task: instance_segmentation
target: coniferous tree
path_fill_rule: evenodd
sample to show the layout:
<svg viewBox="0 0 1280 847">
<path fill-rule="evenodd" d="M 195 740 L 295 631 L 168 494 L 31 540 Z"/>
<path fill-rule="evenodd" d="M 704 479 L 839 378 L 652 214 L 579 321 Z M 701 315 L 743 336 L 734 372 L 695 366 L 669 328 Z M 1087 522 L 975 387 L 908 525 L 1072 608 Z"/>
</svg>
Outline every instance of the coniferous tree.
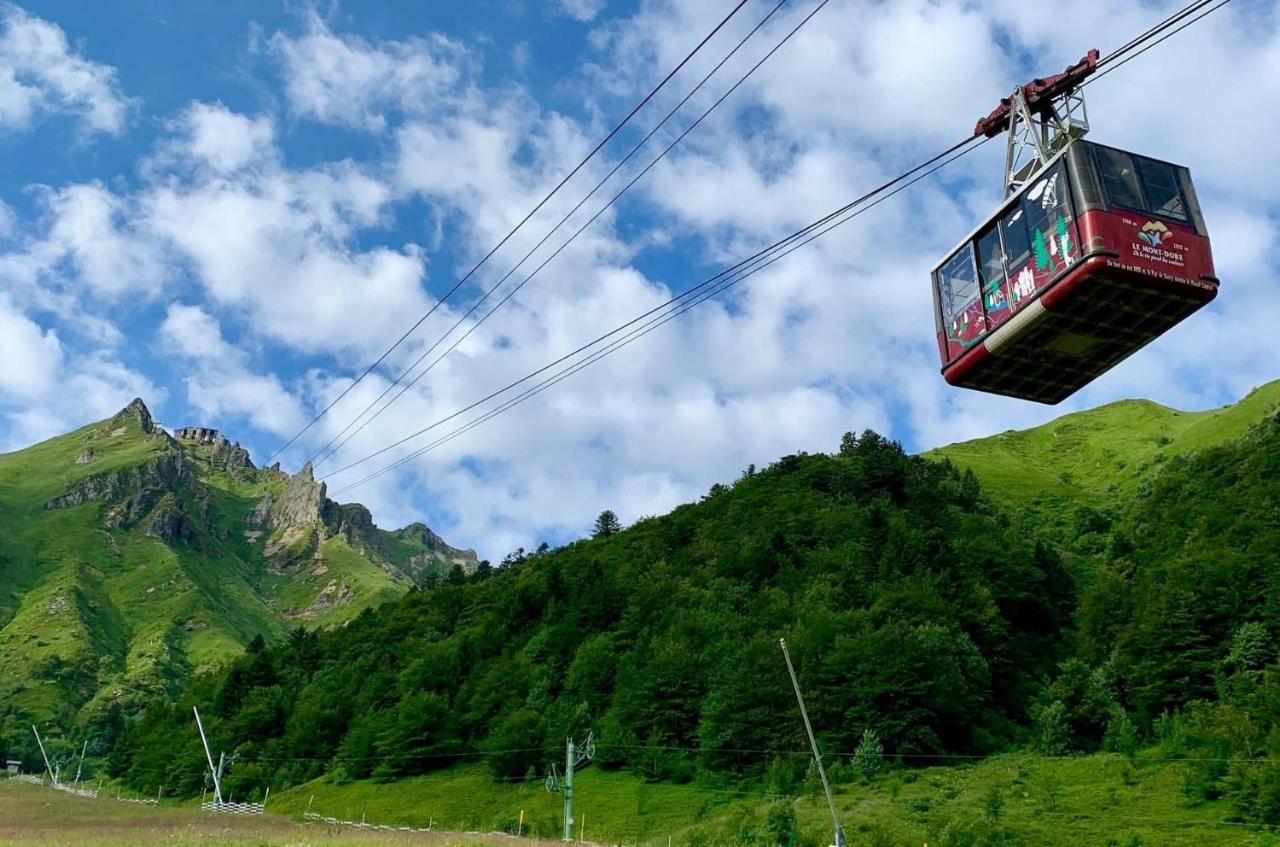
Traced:
<svg viewBox="0 0 1280 847">
<path fill-rule="evenodd" d="M 595 521 L 593 528 L 593 537 L 606 537 L 616 534 L 621 528 L 621 524 L 616 514 L 612 510 L 606 509 L 599 514 Z"/>
</svg>

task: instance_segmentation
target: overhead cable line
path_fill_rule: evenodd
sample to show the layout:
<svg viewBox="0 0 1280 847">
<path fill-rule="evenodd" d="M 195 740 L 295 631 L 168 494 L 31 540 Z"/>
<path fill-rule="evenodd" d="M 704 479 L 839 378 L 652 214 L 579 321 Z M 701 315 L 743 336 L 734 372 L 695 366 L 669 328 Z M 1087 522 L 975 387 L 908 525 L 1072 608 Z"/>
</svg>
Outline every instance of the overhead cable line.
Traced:
<svg viewBox="0 0 1280 847">
<path fill-rule="evenodd" d="M 349 431 L 466 321 L 567 222 L 629 161 L 649 142 L 652 138 L 781 8 L 788 0 L 779 0 L 776 4 L 628 153 L 505 274 L 447 330 L 384 390 L 308 461 L 316 465 L 328 460 L 369 424 L 387 410 L 507 301 L 612 206 L 710 114 L 762 64 L 829 0 L 824 0 L 762 60 L 744 74 L 733 87 L 710 107 L 625 186 L 564 242 L 511 292 L 467 330 L 463 335 L 384 405 L 348 435 Z"/>
<path fill-rule="evenodd" d="M 801 27 L 804 27 L 806 23 L 822 10 L 823 6 L 826 6 L 829 0 L 822 0 L 813 10 L 796 24 L 786 36 L 783 36 L 781 41 L 770 50 L 758 61 L 749 69 L 725 92 L 711 105 L 693 122 L 682 132 L 665 148 L 646 165 L 619 191 L 611 197 L 607 203 L 598 210 L 583 224 L 574 232 L 542 262 L 523 280 L 508 292 L 487 312 L 482 316 L 475 323 L 468 327 L 466 331 L 456 340 L 442 353 L 432 362 L 420 374 L 416 376 L 407 384 L 406 383 L 396 396 L 389 400 L 387 404 L 363 423 L 345 439 L 334 448 L 333 453 L 328 454 L 330 457 L 345 445 L 353 438 L 373 420 L 387 410 L 395 402 L 411 389 L 420 380 L 426 375 L 447 356 L 460 346 L 471 334 L 492 317 L 494 312 L 496 312 L 515 296 L 528 283 L 558 256 L 571 244 L 597 220 L 607 211 L 626 193 L 638 182 L 646 176 L 654 167 L 659 162 L 666 158 L 669 153 L 673 150 L 695 129 L 711 114 L 739 88 L 745 82 L 767 61 L 779 50 L 799 31 Z M 434 344 L 414 362 L 412 366 L 405 372 L 411 371 L 415 368 L 441 343 L 460 326 L 489 298 L 490 294 L 494 293 L 519 267 L 542 246 L 553 233 L 578 210 L 581 209 L 582 203 L 584 203 L 606 182 L 620 169 L 623 163 L 643 147 L 660 127 L 683 106 L 687 100 L 707 82 L 722 66 L 734 54 L 739 50 L 741 46 L 746 44 L 750 37 L 755 35 L 756 31 L 765 25 L 763 24 L 776 13 L 778 9 L 781 9 L 786 0 L 780 0 L 778 3 L 754 28 L 731 50 L 711 72 L 707 74 L 689 94 L 673 109 L 667 115 L 643 140 L 627 155 L 626 159 L 624 159 L 603 179 L 596 185 L 586 197 L 582 198 L 582 201 L 576 206 L 557 224 L 545 236 L 542 241 L 538 242 L 516 265 L 501 279 L 481 297 L 479 302 L 477 302 L 450 328 L 442 335 L 438 341 Z M 387 392 L 383 392 L 383 398 L 394 387 L 394 383 L 387 388 Z M 333 441 L 329 441 L 329 445 L 333 445 Z M 397 376 L 397 381 L 402 378 Z M 366 407 L 365 412 L 370 411 Z M 375 404 L 379 400 L 374 400 Z M 360 413 L 364 416 L 364 411 Z M 370 408 L 373 406 L 371 402 Z"/>
<path fill-rule="evenodd" d="M 748 0 L 740 0 L 729 12 L 576 166 L 567 174 L 491 249 L 406 331 L 333 400 L 308 423 L 267 459 L 267 464 L 278 456 L 313 426 L 376 368 L 414 332 L 503 246 L 574 176 L 594 158 L 596 154 L 616 136 L 644 106 L 648 104 L 687 63 L 741 10 Z"/>
<path fill-rule="evenodd" d="M 736 273 L 744 277 L 762 268 L 750 268 L 753 264 L 763 262 L 770 264 L 790 252 L 787 246 L 803 238 L 805 245 L 814 239 L 805 237 L 834 220 L 919 172 L 932 168 L 944 159 L 957 153 L 963 154 L 962 149 L 974 141 L 975 135 L 961 141 L 924 163 L 897 177 L 865 195 L 825 216 L 748 258 L 689 289 L 657 307 L 637 317 L 516 381 L 398 441 L 328 474 L 325 479 L 350 469 L 398 447 L 468 412 L 559 365 L 624 330 L 651 317 L 656 313 L 679 301 L 711 286 L 727 281 Z M 1121 59 L 1111 69 L 1116 68 L 1190 25 L 1229 2 L 1229 0 L 1221 0 L 1217 5 L 1168 32 L 1164 31 L 1191 13 L 1203 8 L 1203 0 L 1181 10 L 1107 57 L 1106 62 Z M 349 490 L 398 467 L 438 445 L 433 443 L 356 482 L 340 488 L 335 494 Z M 527 392 L 527 396 L 532 396 L 572 373 L 562 372 Z M 483 422 L 479 419 L 446 436 L 440 442 L 460 434 L 473 426 Z M 528 398 L 523 396 L 503 404 L 503 411 Z M 740 280 L 739 279 L 717 288 L 716 294 Z M 593 354 L 589 361 L 593 362 L 604 356 Z M 677 315 L 673 314 L 660 321 L 664 323 Z M 1148 44 L 1149 40 L 1163 32 L 1162 36 Z M 482 419 L 489 420 L 494 415 L 486 413 Z M 773 258 L 771 254 L 786 249 L 783 253 Z M 708 297 L 704 297 L 687 308 L 705 301 Z M 1125 55 L 1131 50 L 1138 50 L 1131 56 Z M 635 338 L 631 338 L 618 346 L 623 346 Z M 814 236 L 820 238 L 828 229 Z M 905 186 L 901 186 L 892 193 L 902 190 Z M 919 180 L 912 179 L 910 185 Z M 795 249 L 804 244 L 797 244 Z"/>
<path fill-rule="evenodd" d="M 409 435 L 392 444 L 327 474 L 324 479 L 337 475 L 398 447 L 498 397 L 620 333 L 676 304 L 753 267 L 863 204 L 908 179 L 936 165 L 974 142 L 978 137 L 970 136 L 935 156 L 796 231 L 676 295 L 662 303 L 484 397 Z"/>
<path fill-rule="evenodd" d="M 1216 4 L 1165 33 L 1159 38 L 1152 41 L 1130 55 L 1125 57 L 1115 64 L 1108 64 L 1105 68 L 1083 83 L 1082 87 L 1098 80 L 1136 58 L 1159 44 L 1228 4 L 1232 0 L 1220 0 Z M 1193 12 L 1209 4 L 1205 0 L 1200 3 L 1195 2 L 1157 29 L 1161 31 L 1176 22 L 1173 18 L 1180 19 L 1189 11 Z"/>
<path fill-rule="evenodd" d="M 1115 50 L 1099 61 L 1097 67 L 1101 68 L 1112 62 L 1122 58 L 1125 54 L 1146 42 L 1166 29 L 1199 9 L 1211 4 L 1215 0 L 1192 0 L 1194 1 L 1151 27 L 1136 37 Z"/>
<path fill-rule="evenodd" d="M 694 299 L 690 299 L 653 318 L 580 361 L 570 365 L 517 396 L 440 438 L 372 474 L 335 491 L 336 496 L 385 474 L 439 447 L 470 430 L 522 403 L 644 336 L 766 268 L 798 249 L 817 239 L 981 146 L 985 140 L 963 149 L 893 190 L 862 206 L 844 214 L 782 250 L 760 260 L 720 281 L 708 290 L 702 289 L 706 282 L 687 290 L 668 303 L 678 301 L 701 289 Z"/>
</svg>

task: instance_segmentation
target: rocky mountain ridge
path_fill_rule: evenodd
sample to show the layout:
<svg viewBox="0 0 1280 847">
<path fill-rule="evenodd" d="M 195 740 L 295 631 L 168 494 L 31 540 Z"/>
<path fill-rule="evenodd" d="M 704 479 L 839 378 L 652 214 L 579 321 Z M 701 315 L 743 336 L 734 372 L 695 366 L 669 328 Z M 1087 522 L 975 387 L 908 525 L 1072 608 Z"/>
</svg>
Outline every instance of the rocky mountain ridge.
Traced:
<svg viewBox="0 0 1280 847">
<path fill-rule="evenodd" d="M 0 704 L 8 698 L 35 714 L 81 706 L 117 692 L 175 685 L 193 671 L 225 661 L 258 636 L 273 642 L 291 627 L 330 628 L 343 625 L 363 610 L 440 578 L 456 567 L 469 574 L 478 566 L 475 551 L 454 548 L 421 523 L 393 532 L 378 528 L 364 505 L 333 502 L 308 465 L 292 476 L 278 467 L 256 468 L 245 448 L 210 429 L 196 428 L 198 437 L 176 437 L 157 424 L 143 401 L 137 398 L 113 417 L 15 453 L 0 455 Z"/>
</svg>

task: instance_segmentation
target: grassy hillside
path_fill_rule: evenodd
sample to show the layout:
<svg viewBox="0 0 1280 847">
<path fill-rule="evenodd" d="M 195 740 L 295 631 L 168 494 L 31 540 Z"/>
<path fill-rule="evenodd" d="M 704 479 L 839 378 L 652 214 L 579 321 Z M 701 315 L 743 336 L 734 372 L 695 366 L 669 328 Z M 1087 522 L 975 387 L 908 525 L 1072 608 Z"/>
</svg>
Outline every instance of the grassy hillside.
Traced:
<svg viewBox="0 0 1280 847">
<path fill-rule="evenodd" d="M 1003 503 L 1015 505 L 1041 504 L 1061 499 L 1107 507 L 1122 501 L 1156 476 L 1162 463 L 1173 457 L 1223 444 L 1238 438 L 1280 406 L 1280 380 L 1258 388 L 1236 404 L 1205 412 L 1183 412 L 1143 400 L 1128 400 L 1068 415 L 1036 428 L 950 445 L 925 454 L 927 458 L 948 459 L 960 467 L 972 470 L 988 493 Z"/>
<path fill-rule="evenodd" d="M 835 785 L 836 800 L 849 843 L 855 847 L 898 847 L 983 845 L 1081 847 L 1108 845 L 1271 845 L 1266 828 L 1233 821 L 1226 802 L 1192 803 L 1181 791 L 1184 769 L 1180 763 L 1105 754 L 1054 760 L 1032 755 L 1006 755 L 966 765 L 900 769 Z M 798 844 L 830 844 L 831 820 L 816 777 L 781 790 L 767 783 L 687 784 L 652 783 L 628 774 L 587 768 L 576 779 L 575 819 L 585 826 L 586 841 L 665 847 L 669 836 L 674 844 L 778 844 L 794 835 Z M 496 784 L 482 766 L 462 766 L 437 774 L 390 783 L 317 781 L 272 796 L 276 813 L 300 814 L 308 808 L 321 815 L 395 825 L 434 826 L 455 830 L 514 831 L 523 810 L 525 833 L 554 839 L 562 825 L 562 801 L 536 781 Z"/>
<path fill-rule="evenodd" d="M 325 627 L 341 625 L 363 610 L 403 594 L 410 586 L 457 563 L 472 566 L 475 556 L 433 543 L 429 531 L 388 533 L 375 528 L 362 507 L 332 504 L 307 470 L 293 478 L 275 469 L 254 469 L 245 452 L 224 440 L 178 441 L 154 425 L 140 400 L 114 417 L 15 453 L 0 455 L 0 719 L 21 725 L 29 718 L 70 720 L 86 704 L 92 714 L 149 692 L 175 695 L 193 675 L 237 656 L 257 636 L 274 643 L 292 626 Z"/>
</svg>

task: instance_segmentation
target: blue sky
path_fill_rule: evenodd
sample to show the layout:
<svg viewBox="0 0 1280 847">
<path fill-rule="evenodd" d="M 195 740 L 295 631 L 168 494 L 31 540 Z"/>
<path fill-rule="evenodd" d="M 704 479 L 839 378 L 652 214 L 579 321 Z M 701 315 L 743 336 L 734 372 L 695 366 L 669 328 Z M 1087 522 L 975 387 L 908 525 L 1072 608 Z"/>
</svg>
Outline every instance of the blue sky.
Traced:
<svg viewBox="0 0 1280 847">
<path fill-rule="evenodd" d="M 264 460 L 341 391 L 547 192 L 730 8 L 726 3 L 590 0 L 429 4 L 387 1 L 352 3 L 93 4 L 57 2 L 0 5 L 0 218 L 0 449 L 13 449 L 107 415 L 140 394 L 166 425 L 216 425 Z M 946 388 L 936 371 L 927 269 L 995 203 L 1001 151 L 994 144 L 544 395 L 339 498 L 366 502 L 387 527 L 419 519 L 495 560 L 512 547 L 576 537 L 605 506 L 632 520 L 698 496 L 711 485 L 791 451 L 832 449 L 845 429 L 877 428 L 915 449 L 1041 422 L 1065 411 L 1135 395 L 1194 409 L 1229 402 L 1277 376 L 1274 291 L 1280 118 L 1256 99 L 1280 86 L 1276 4 L 1239 0 L 1089 89 L 1095 138 L 1189 164 L 1197 178 L 1225 287 L 1213 307 L 1055 410 Z M 1094 46 L 1110 50 L 1170 12 L 1175 4 L 1098 0 L 1061 19 L 1052 3 L 835 0 L 524 290 L 317 472 L 324 475 L 410 433 L 588 340 L 961 138 L 1017 81 L 1058 70 Z M 295 470 L 442 334 L 775 4 L 752 0 L 622 135 L 367 381 L 281 458 Z M 813 8 L 817 0 L 790 0 L 564 232 L 571 231 Z M 394 452 L 328 480 L 335 491 L 402 454 Z"/>
</svg>

